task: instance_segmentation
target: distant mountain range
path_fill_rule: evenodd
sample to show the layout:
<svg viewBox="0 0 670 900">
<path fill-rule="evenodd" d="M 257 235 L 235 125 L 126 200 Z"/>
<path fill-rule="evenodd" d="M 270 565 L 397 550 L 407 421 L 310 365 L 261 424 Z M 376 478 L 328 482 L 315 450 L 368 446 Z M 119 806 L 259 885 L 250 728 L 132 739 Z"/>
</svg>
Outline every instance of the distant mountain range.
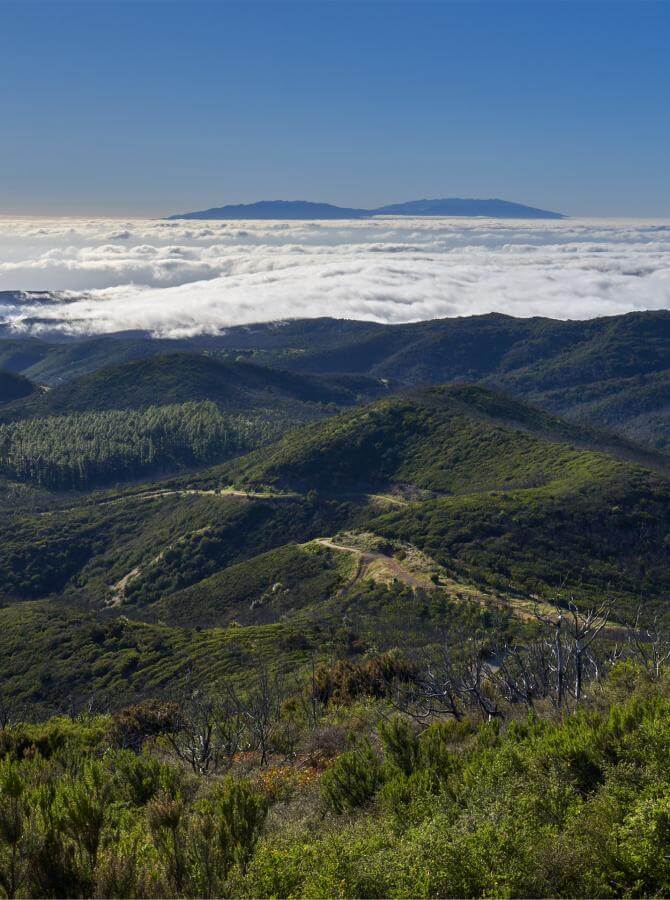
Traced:
<svg viewBox="0 0 670 900">
<path fill-rule="evenodd" d="M 378 216 L 443 216 L 542 219 L 564 219 L 564 214 L 497 199 L 475 199 L 447 198 L 430 200 L 426 199 L 388 205 L 374 209 L 345 208 L 330 204 L 305 201 L 261 201 L 249 204 L 237 204 L 172 215 L 169 219 L 291 220 L 340 219 L 357 219 Z"/>
</svg>

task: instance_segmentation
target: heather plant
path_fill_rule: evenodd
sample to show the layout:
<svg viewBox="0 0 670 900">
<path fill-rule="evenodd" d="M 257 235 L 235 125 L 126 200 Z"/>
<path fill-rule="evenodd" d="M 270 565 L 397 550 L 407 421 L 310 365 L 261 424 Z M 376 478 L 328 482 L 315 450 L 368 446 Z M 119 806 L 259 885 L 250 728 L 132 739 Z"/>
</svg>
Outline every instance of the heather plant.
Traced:
<svg viewBox="0 0 670 900">
<path fill-rule="evenodd" d="M 417 733 L 408 719 L 398 716 L 394 716 L 388 720 L 381 723 L 379 730 L 386 758 L 394 767 L 407 776 L 411 775 L 419 759 L 420 746 Z"/>
<path fill-rule="evenodd" d="M 6 759 L 0 766 L 0 846 L 2 855 L 0 857 L 0 885 L 9 899 L 15 897 L 23 880 L 24 871 L 26 866 L 25 856 L 22 852 L 26 839 L 28 813 L 25 796 L 25 783 L 18 764 Z"/>
<path fill-rule="evenodd" d="M 625 662 L 615 666 L 611 678 L 586 695 L 578 711 L 534 710 L 479 724 L 467 718 L 442 718 L 427 724 L 412 720 L 408 713 L 389 715 L 386 700 L 370 698 L 323 713 L 322 722 L 348 720 L 353 733 L 348 746 L 316 757 L 312 746 L 333 725 L 303 731 L 291 760 L 277 757 L 264 768 L 260 749 L 241 753 L 225 776 L 197 774 L 171 753 L 169 741 L 138 752 L 108 748 L 109 723 L 61 719 L 40 726 L 8 725 L 0 771 L 0 896 L 13 897 L 477 896 L 665 896 L 670 889 L 667 848 L 670 837 L 670 681 L 667 675 Z"/>
<path fill-rule="evenodd" d="M 372 799 L 382 781 L 382 767 L 379 759 L 368 742 L 362 742 L 340 755 L 323 776 L 322 784 L 325 797 L 336 813 L 340 813 L 362 807 Z"/>
</svg>

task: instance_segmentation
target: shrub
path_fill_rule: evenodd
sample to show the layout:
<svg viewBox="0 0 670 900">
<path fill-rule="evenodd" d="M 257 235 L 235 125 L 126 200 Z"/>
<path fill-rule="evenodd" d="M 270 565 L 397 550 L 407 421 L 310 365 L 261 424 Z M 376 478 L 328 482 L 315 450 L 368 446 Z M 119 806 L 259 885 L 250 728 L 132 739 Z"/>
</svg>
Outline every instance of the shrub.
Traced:
<svg viewBox="0 0 670 900">
<path fill-rule="evenodd" d="M 129 751 L 119 751 L 114 758 L 113 762 L 116 784 L 122 797 L 134 806 L 144 806 L 157 794 L 161 786 L 161 764 L 154 758 L 147 755 L 136 755 Z"/>
<path fill-rule="evenodd" d="M 25 838 L 26 820 L 25 785 L 17 763 L 8 760 L 0 764 L 0 851 L 4 851 L 0 857 L 0 884 L 9 899 L 15 896 L 23 879 L 24 861 L 21 855 L 22 844 Z"/>
<path fill-rule="evenodd" d="M 316 699 L 325 704 L 329 702 L 347 704 L 362 696 L 381 698 L 390 695 L 396 682 L 410 682 L 417 674 L 417 667 L 397 651 L 390 651 L 355 662 L 347 659 L 340 659 L 333 666 L 319 665 L 315 672 L 313 692 Z"/>
<path fill-rule="evenodd" d="M 391 719 L 381 722 L 379 730 L 387 761 L 407 776 L 411 775 L 418 761 L 420 745 L 417 734 L 410 721 L 395 715 Z"/>
<path fill-rule="evenodd" d="M 122 748 L 129 748 L 138 753 L 148 738 L 174 732 L 180 727 L 180 710 L 177 703 L 151 699 L 138 704 L 127 707 L 115 714 L 110 734 L 110 739 L 115 746 Z"/>
<path fill-rule="evenodd" d="M 333 764 L 324 774 L 322 780 L 322 787 L 325 797 L 336 813 L 340 814 L 346 810 L 352 810 L 368 803 L 375 794 L 382 781 L 382 773 L 380 761 L 367 742 L 363 742 L 337 758 Z"/>
<path fill-rule="evenodd" d="M 154 843 L 164 867 L 170 888 L 175 894 L 180 895 L 184 893 L 185 881 L 187 872 L 185 806 L 184 800 L 180 797 L 171 796 L 169 792 L 163 791 L 148 803 L 146 809 L 146 818 Z"/>
</svg>

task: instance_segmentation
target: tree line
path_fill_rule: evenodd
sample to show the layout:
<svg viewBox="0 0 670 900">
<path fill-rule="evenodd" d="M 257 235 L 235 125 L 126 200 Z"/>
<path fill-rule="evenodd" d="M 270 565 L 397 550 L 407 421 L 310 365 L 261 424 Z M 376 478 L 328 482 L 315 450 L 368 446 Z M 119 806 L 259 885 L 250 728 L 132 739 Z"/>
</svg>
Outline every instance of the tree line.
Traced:
<svg viewBox="0 0 670 900">
<path fill-rule="evenodd" d="M 212 463 L 252 448 L 276 436 L 277 426 L 273 421 L 264 422 L 260 417 L 222 414 L 212 401 L 203 401 L 150 407 L 139 410 L 117 410 L 89 412 L 22 420 L 0 425 L 0 466 L 10 477 L 34 482 L 45 488 L 56 490 L 82 490 L 98 485 L 147 475 L 153 471 Z"/>
</svg>

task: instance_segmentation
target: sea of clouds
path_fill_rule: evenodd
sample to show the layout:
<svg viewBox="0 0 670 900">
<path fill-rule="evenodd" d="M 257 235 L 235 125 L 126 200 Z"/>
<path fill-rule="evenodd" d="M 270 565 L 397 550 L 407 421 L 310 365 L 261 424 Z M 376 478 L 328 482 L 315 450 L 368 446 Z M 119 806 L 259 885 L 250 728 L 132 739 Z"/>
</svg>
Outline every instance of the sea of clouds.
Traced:
<svg viewBox="0 0 670 900">
<path fill-rule="evenodd" d="M 617 314 L 634 310 L 670 308 L 670 221 L 568 220 L 539 222 L 472 219 L 384 219 L 338 222 L 230 222 L 75 219 L 32 220 L 0 218 L 0 291 L 18 292 L 0 295 L 0 323 L 17 334 L 96 334 L 140 329 L 158 336 L 182 337 L 219 331 L 227 326 L 298 317 L 331 316 L 394 323 L 496 311 L 512 315 L 581 318 Z"/>
</svg>

